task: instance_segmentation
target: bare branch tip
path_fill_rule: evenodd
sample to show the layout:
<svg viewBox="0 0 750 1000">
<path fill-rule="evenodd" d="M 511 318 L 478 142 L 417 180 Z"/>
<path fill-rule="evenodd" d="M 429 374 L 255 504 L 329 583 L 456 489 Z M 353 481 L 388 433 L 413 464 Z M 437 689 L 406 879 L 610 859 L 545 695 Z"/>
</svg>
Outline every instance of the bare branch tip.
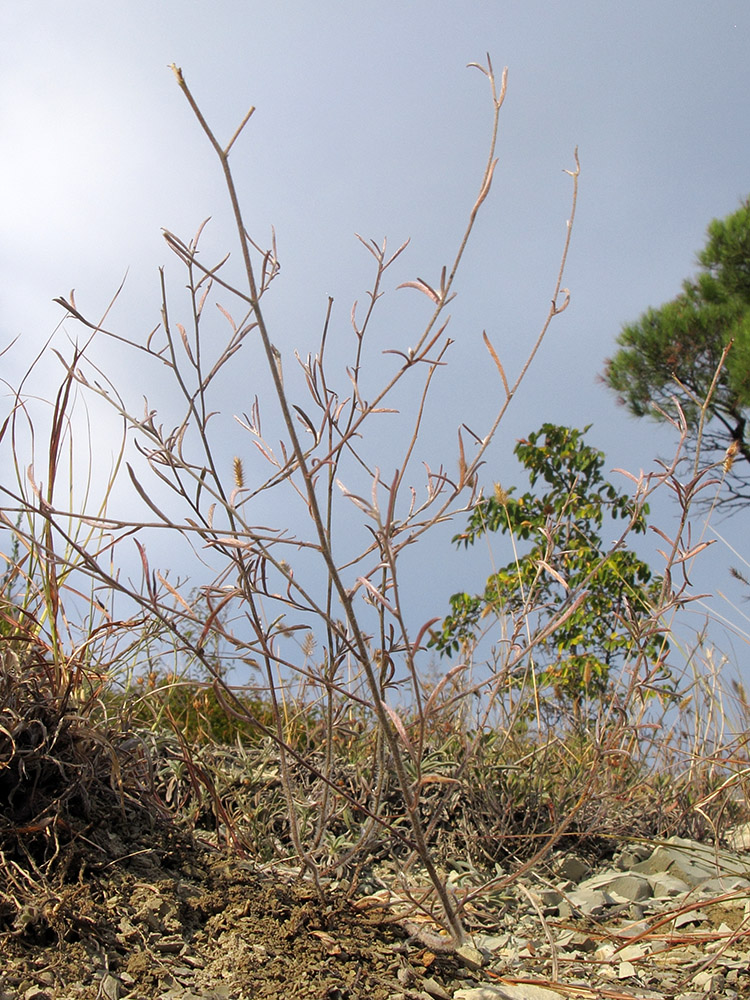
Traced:
<svg viewBox="0 0 750 1000">
<path fill-rule="evenodd" d="M 564 169 L 563 172 L 576 179 L 580 174 L 580 162 L 579 157 L 578 146 L 576 145 L 574 149 L 574 158 L 576 166 L 574 170 L 570 170 Z"/>
<path fill-rule="evenodd" d="M 174 63 L 170 63 L 168 68 L 170 68 L 174 75 L 179 86 L 184 87 L 185 83 L 184 77 L 181 68 Z"/>
</svg>

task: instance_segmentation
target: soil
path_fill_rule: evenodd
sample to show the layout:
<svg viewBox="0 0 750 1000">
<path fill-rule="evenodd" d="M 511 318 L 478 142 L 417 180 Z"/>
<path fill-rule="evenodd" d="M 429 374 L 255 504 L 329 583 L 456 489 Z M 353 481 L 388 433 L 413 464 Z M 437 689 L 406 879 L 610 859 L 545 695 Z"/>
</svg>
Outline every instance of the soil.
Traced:
<svg viewBox="0 0 750 1000">
<path fill-rule="evenodd" d="M 0 784 L 0 1000 L 408 1000 L 478 1000 L 491 995 L 509 1000 L 560 1000 L 564 994 L 543 987 L 552 983 L 581 1000 L 602 996 L 699 999 L 708 993 L 733 1000 L 750 994 L 746 943 L 750 918 L 745 891 L 731 901 L 723 895 L 701 911 L 702 927 L 667 931 L 661 916 L 642 926 L 638 906 L 628 908 L 630 931 L 616 924 L 621 906 L 592 919 L 553 918 L 539 890 L 559 879 L 568 856 L 562 843 L 538 873 L 522 864 L 509 879 L 496 867 L 483 874 L 464 862 L 465 845 L 454 831 L 446 872 L 452 890 L 464 900 L 463 919 L 472 936 L 464 949 L 450 950 L 436 925 L 408 906 L 421 887 L 416 871 L 408 894 L 398 878 L 405 866 L 384 847 L 374 870 L 348 871 L 317 886 L 296 871 L 256 860 L 256 854 L 217 846 L 217 816 L 198 807 L 168 810 L 165 803 L 178 787 L 165 782 L 161 796 L 143 797 L 143 756 L 122 754 L 131 792 L 115 792 L 106 764 L 112 759 L 86 728 L 55 729 L 57 758 L 43 744 L 21 747 L 22 724 Z M 629 941 L 638 949 L 645 935 L 664 948 L 625 958 Z M 611 945 L 612 958 L 597 959 L 602 945 Z M 484 990 L 500 984 L 502 993 Z"/>
<path fill-rule="evenodd" d="M 561 979 L 554 975 L 554 986 L 585 1000 L 601 997 L 742 998 L 750 987 L 745 941 L 747 918 L 743 897 L 717 902 L 702 911 L 703 929 L 682 928 L 672 949 L 632 961 L 590 962 L 589 951 L 609 940 L 624 942 L 612 934 L 613 920 L 552 921 L 548 927 L 537 908 L 524 906 L 524 893 L 487 898 L 465 913 L 485 944 L 515 937 L 524 947 L 498 948 L 489 965 L 471 945 L 457 953 L 443 950 L 429 940 L 435 926 L 416 934 L 414 921 L 400 921 L 386 890 L 348 898 L 333 882 L 318 893 L 312 883 L 278 869 L 260 870 L 251 862 L 164 824 L 153 826 L 131 813 L 132 828 L 113 830 L 104 825 L 87 842 L 79 837 L 61 849 L 52 877 L 37 881 L 45 890 L 30 896 L 31 875 L 5 852 L 0 852 L 0 1000 L 308 1000 L 450 1000 L 454 997 L 563 1000 L 563 993 L 547 989 L 557 960 L 539 932 L 539 919 L 547 935 L 575 932 L 577 942 L 569 960 L 558 936 Z M 25 860 L 32 860 L 37 844 L 30 838 Z M 13 876 L 21 892 L 10 906 Z M 474 989 L 491 985 L 502 992 Z"/>
<path fill-rule="evenodd" d="M 96 857 L 78 858 L 78 872 L 69 867 L 65 879 L 46 896 L 26 905 L 0 937 L 0 1000 L 248 1000 L 259 998 L 308 998 L 338 1000 L 360 997 L 376 1000 L 414 995 L 404 988 L 421 973 L 445 984 L 446 991 L 467 982 L 457 959 L 408 944 L 405 931 L 362 910 L 336 892 L 327 891 L 322 901 L 312 884 L 276 873 L 254 871 L 251 865 L 169 830 L 148 833 L 148 844 L 126 844 L 113 834 L 113 848 L 129 848 L 118 860 L 97 863 Z"/>
</svg>

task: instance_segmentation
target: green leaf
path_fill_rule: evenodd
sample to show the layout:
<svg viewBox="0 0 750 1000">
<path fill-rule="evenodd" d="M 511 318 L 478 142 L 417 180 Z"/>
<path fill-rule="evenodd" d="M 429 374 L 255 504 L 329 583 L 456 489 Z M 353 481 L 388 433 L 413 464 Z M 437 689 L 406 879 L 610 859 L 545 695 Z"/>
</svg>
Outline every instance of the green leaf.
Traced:
<svg viewBox="0 0 750 1000">
<path fill-rule="evenodd" d="M 530 543 L 518 557 L 489 576 L 482 594 L 456 593 L 451 599 L 451 611 L 429 643 L 445 655 L 477 643 L 478 637 L 497 621 L 498 635 L 508 636 L 508 620 L 527 613 L 530 632 L 546 629 L 560 617 L 564 621 L 534 648 L 538 685 L 550 687 L 563 703 L 578 705 L 583 697 L 604 697 L 612 670 L 635 656 L 644 656 L 655 665 L 664 654 L 664 647 L 649 625 L 652 607 L 662 583 L 635 553 L 623 548 L 609 554 L 601 535 L 604 524 L 633 515 L 633 500 L 602 476 L 605 455 L 584 442 L 586 431 L 548 424 L 517 443 L 515 450 L 533 488 L 536 483 L 547 484 L 546 492 L 528 492 L 515 499 L 513 490 L 499 491 L 502 503 L 493 498 L 480 500 L 469 515 L 467 529 L 455 537 L 455 544 L 468 546 L 489 533 L 512 534 L 518 542 Z M 565 609 L 585 585 L 587 596 L 566 618 Z M 634 522 L 634 531 L 646 531 L 645 508 Z"/>
</svg>

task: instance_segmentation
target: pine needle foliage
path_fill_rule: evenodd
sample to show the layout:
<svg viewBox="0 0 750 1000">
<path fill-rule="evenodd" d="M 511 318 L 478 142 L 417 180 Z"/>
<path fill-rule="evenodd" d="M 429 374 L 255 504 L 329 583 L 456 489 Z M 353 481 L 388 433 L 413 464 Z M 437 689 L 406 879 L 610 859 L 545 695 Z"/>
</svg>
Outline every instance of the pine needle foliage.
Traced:
<svg viewBox="0 0 750 1000">
<path fill-rule="evenodd" d="M 727 481 L 735 505 L 750 503 L 750 441 L 746 424 L 750 411 L 750 198 L 746 198 L 732 215 L 710 222 L 705 248 L 697 255 L 698 275 L 683 282 L 681 293 L 658 308 L 648 308 L 637 321 L 624 325 L 618 337 L 619 350 L 606 361 L 603 379 L 632 414 L 664 420 L 673 417 L 679 410 L 684 414 L 696 442 L 699 434 L 704 455 L 720 461 L 727 447 L 736 446 L 737 461 Z M 703 400 L 708 400 L 708 424 L 703 429 Z"/>
</svg>

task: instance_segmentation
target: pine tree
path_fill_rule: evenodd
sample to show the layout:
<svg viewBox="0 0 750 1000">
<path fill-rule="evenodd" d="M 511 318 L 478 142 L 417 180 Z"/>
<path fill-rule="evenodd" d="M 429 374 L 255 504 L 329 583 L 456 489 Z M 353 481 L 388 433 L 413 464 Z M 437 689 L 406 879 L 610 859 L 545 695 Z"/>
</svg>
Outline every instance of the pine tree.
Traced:
<svg viewBox="0 0 750 1000">
<path fill-rule="evenodd" d="M 662 418 L 659 409 L 674 416 L 676 400 L 684 411 L 693 434 L 697 429 L 701 403 L 706 399 L 726 345 L 732 343 L 710 400 L 702 442 L 703 455 L 707 460 L 721 461 L 729 448 L 737 458 L 726 481 L 735 503 L 750 503 L 750 435 L 747 424 L 750 413 L 750 197 L 734 213 L 708 225 L 706 246 L 698 255 L 699 273 L 684 282 L 681 294 L 657 309 L 648 309 L 637 322 L 625 326 L 618 337 L 619 351 L 605 363 L 604 380 L 634 415 Z"/>
</svg>

